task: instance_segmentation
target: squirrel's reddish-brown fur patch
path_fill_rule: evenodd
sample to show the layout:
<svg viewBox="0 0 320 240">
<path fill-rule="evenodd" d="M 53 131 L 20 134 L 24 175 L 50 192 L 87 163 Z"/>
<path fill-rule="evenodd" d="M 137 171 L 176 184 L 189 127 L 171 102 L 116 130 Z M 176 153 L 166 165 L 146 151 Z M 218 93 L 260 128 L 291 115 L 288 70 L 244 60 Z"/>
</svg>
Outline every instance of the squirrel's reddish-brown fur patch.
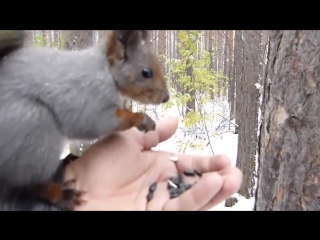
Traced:
<svg viewBox="0 0 320 240">
<path fill-rule="evenodd" d="M 107 34 L 106 40 L 107 48 L 106 46 L 107 53 L 106 51 L 108 61 L 109 61 L 110 66 L 114 66 L 115 65 L 117 61 L 122 60 L 124 57 L 124 50 L 123 48 L 117 39 L 114 31 L 109 31 L 105 34 Z"/>
<path fill-rule="evenodd" d="M 116 116 L 121 119 L 122 119 L 123 123 L 115 130 L 115 132 L 125 130 L 132 127 L 137 126 L 139 126 L 143 121 L 143 115 L 140 113 L 135 113 L 129 110 L 123 109 L 117 109 L 116 112 Z"/>
</svg>

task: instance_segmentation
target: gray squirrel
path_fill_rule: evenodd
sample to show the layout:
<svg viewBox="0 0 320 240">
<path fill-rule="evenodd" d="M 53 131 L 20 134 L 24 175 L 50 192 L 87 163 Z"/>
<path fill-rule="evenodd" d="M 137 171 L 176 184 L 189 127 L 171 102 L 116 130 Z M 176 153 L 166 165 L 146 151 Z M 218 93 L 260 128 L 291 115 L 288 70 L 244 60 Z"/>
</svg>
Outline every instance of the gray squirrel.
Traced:
<svg viewBox="0 0 320 240">
<path fill-rule="evenodd" d="M 169 101 L 169 93 L 161 65 L 150 44 L 148 30 L 113 30 L 105 31 L 104 40 L 86 50 L 76 51 L 59 50 L 43 47 L 23 46 L 24 34 L 19 30 L 0 30 L 0 194 L 11 189 L 22 188 L 64 210 L 73 210 L 74 206 L 82 203 L 82 192 L 78 191 L 73 188 L 74 179 L 63 183 L 52 182 L 52 177 L 58 169 L 60 155 L 65 142 L 74 139 L 92 140 L 108 136 L 113 133 L 135 127 L 144 132 L 155 130 L 155 122 L 145 113 L 135 113 L 123 107 L 123 99 L 129 98 L 144 104 L 157 105 Z"/>
</svg>

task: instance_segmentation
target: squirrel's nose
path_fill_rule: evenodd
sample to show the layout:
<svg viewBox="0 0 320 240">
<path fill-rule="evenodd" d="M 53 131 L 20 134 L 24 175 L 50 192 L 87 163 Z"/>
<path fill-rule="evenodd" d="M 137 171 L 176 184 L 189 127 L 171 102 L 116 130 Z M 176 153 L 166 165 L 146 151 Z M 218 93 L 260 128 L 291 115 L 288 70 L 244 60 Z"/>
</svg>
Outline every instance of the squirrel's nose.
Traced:
<svg viewBox="0 0 320 240">
<path fill-rule="evenodd" d="M 162 103 L 166 103 L 169 99 L 170 98 L 168 92 L 163 99 L 162 102 Z"/>
</svg>

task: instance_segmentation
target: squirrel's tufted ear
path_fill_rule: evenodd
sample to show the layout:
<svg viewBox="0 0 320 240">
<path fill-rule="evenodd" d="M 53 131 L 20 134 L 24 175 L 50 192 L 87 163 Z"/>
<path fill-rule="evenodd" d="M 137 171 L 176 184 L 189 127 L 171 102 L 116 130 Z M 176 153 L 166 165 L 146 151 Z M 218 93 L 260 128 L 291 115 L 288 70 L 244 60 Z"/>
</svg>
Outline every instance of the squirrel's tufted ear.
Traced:
<svg viewBox="0 0 320 240">
<path fill-rule="evenodd" d="M 150 35 L 149 37 L 150 31 L 151 30 L 141 30 L 142 34 L 142 39 L 146 41 L 147 41 L 151 40 L 149 39 Z"/>
<path fill-rule="evenodd" d="M 114 65 L 117 60 L 121 60 L 125 59 L 130 58 L 136 49 L 145 42 L 148 41 L 148 37 L 149 31 L 147 30 L 110 30 L 107 34 L 107 55 L 111 65 Z"/>
<path fill-rule="evenodd" d="M 109 31 L 105 31 L 105 35 L 104 35 L 106 47 L 106 56 L 109 62 L 110 66 L 114 66 L 117 62 L 122 61 L 124 58 L 124 54 L 125 48 L 124 50 L 123 45 L 118 39 L 118 37 L 115 30 L 107 30 Z"/>
</svg>

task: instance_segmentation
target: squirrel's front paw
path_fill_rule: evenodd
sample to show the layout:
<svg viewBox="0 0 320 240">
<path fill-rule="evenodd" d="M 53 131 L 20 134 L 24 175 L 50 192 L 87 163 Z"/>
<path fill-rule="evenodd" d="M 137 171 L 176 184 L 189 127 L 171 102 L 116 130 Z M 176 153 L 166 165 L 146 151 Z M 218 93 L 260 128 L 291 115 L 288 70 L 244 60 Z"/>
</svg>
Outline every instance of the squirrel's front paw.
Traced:
<svg viewBox="0 0 320 240">
<path fill-rule="evenodd" d="M 136 127 L 141 131 L 144 131 L 146 133 L 150 131 L 154 131 L 156 128 L 156 123 L 146 114 L 142 113 L 143 115 L 143 120 L 141 124 Z"/>
<path fill-rule="evenodd" d="M 61 190 L 61 196 L 54 204 L 62 210 L 67 211 L 73 211 L 75 206 L 81 205 L 82 203 L 86 202 L 86 201 L 82 199 L 82 195 L 86 192 L 76 190 L 70 186 L 75 183 L 75 180 L 69 180 L 60 185 L 61 187 L 60 192 Z"/>
<path fill-rule="evenodd" d="M 74 206 L 78 206 L 86 202 L 86 201 L 82 199 L 82 195 L 86 192 L 76 190 L 70 186 L 75 182 L 74 178 L 73 180 L 70 180 L 63 183 L 63 192 L 62 196 L 63 196 L 61 200 L 57 205 L 60 205 L 61 209 L 64 210 L 68 211 L 72 211 L 74 210 Z"/>
</svg>

